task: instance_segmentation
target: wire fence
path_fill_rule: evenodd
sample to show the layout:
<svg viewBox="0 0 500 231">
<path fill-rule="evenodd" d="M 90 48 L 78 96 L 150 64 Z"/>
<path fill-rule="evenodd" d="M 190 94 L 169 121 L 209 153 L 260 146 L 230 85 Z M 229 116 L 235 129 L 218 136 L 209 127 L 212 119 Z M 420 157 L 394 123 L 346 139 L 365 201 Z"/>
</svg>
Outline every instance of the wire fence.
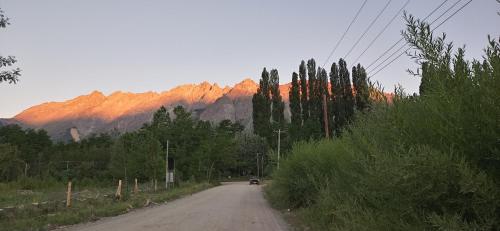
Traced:
<svg viewBox="0 0 500 231">
<path fill-rule="evenodd" d="M 49 216 L 59 211 L 68 209 L 67 198 L 68 194 L 67 188 L 61 187 L 60 190 L 45 191 L 23 190 L 15 190 L 12 195 L 10 201 L 4 202 L 0 205 L 0 220 L 11 219 L 21 217 L 40 217 Z M 125 181 L 122 185 L 121 192 L 122 196 L 118 199 L 116 196 L 118 185 L 118 181 L 114 186 L 97 188 L 90 187 L 86 188 L 83 187 L 79 190 L 71 191 L 71 207 L 79 207 L 87 205 L 92 206 L 107 203 L 112 203 L 122 201 L 140 194 L 157 192 L 158 193 L 166 192 L 165 185 L 158 182 L 144 182 L 137 184 L 137 193 L 135 190 L 135 181 L 129 182 Z"/>
</svg>

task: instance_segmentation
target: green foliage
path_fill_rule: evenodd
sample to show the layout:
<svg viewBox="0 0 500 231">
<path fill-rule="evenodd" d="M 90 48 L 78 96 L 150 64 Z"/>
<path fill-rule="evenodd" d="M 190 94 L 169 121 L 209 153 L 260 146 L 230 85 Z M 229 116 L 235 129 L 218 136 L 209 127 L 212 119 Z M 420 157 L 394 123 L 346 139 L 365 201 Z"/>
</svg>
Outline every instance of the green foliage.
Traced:
<svg viewBox="0 0 500 231">
<path fill-rule="evenodd" d="M 9 144 L 0 144 L 0 177 L 1 181 L 12 181 L 16 179 L 23 174 L 24 163 L 20 157 L 19 153 L 16 147 Z"/>
<path fill-rule="evenodd" d="M 356 109 L 361 112 L 366 111 L 369 107 L 370 103 L 369 98 L 370 96 L 368 83 L 367 78 L 367 74 L 364 68 L 359 63 L 358 65 L 353 67 L 352 70 L 352 77 L 353 87 L 355 91 L 355 95 Z"/>
<path fill-rule="evenodd" d="M 334 118 L 333 123 L 333 135 L 339 136 L 341 132 L 342 128 L 345 111 L 344 105 L 343 92 L 339 74 L 339 70 L 337 64 L 333 63 L 331 67 L 330 76 L 330 80 L 332 93 L 331 97 L 333 114 Z"/>
<path fill-rule="evenodd" d="M 158 157 L 160 160 L 152 161 L 155 163 L 160 163 L 158 167 L 163 170 L 162 164 L 168 143 L 169 157 L 174 158 L 176 171 L 177 179 L 181 181 L 193 180 L 206 180 L 211 181 L 216 178 L 224 176 L 236 175 L 240 174 L 237 164 L 241 163 L 237 152 L 238 140 L 234 138 L 243 131 L 244 127 L 238 123 L 234 123 L 229 120 L 224 120 L 215 125 L 207 121 L 199 121 L 192 118 L 190 113 L 186 111 L 183 107 L 179 106 L 173 109 L 174 117 L 172 121 L 168 112 L 162 107 L 154 114 L 152 123 L 144 126 L 145 130 L 153 134 L 153 139 L 160 140 L 163 150 Z M 141 144 L 146 142 L 140 139 Z"/>
<path fill-rule="evenodd" d="M 356 123 L 350 123 L 349 132 L 344 132 L 340 139 L 296 144 L 289 157 L 275 174 L 272 184 L 267 191 L 272 203 L 281 208 L 302 209 L 301 216 L 312 230 L 500 230 L 500 150 L 498 140 L 500 129 L 500 41 L 490 39 L 483 60 L 469 62 L 464 59 L 464 49 L 459 49 L 453 54 L 451 43 L 445 43 L 444 37 L 434 38 L 432 32 L 426 24 L 408 17 L 407 21 L 409 25 L 404 37 L 417 51 L 411 55 L 421 66 L 422 83 L 420 96 L 407 96 L 401 89 L 397 89 L 392 104 L 373 104 L 369 112 L 356 114 Z M 334 103 L 336 99 L 335 89 L 351 90 L 346 80 L 347 69 L 339 61 L 339 78 L 336 74 L 334 64 L 330 76 L 333 81 Z M 360 68 L 356 67 L 354 75 L 358 78 Z M 343 90 L 342 100 L 350 96 Z"/>
<path fill-rule="evenodd" d="M 273 131 L 284 128 L 286 123 L 284 116 L 284 108 L 285 106 L 280 93 L 279 84 L 279 75 L 276 69 L 271 70 L 270 77 L 265 67 L 257 91 L 253 96 L 252 100 L 253 112 L 253 130 L 255 134 L 265 138 L 272 147 L 277 147 L 277 143 L 275 140 Z"/>
<path fill-rule="evenodd" d="M 18 151 L 15 151 L 18 159 L 24 163 L 23 171 L 26 171 L 27 176 L 42 176 L 42 169 L 46 169 L 47 162 L 44 162 L 51 151 L 52 143 L 48 135 L 44 130 L 35 130 L 31 129 L 23 130 L 19 125 L 9 125 L 0 128 L 0 144 L 8 144 Z"/>
<path fill-rule="evenodd" d="M 343 102 L 344 110 L 344 114 L 343 123 L 341 123 L 341 127 L 345 126 L 351 122 L 352 122 L 354 114 L 354 106 L 355 102 L 353 94 L 353 90 L 351 84 L 350 75 L 347 66 L 346 62 L 342 59 L 340 59 L 339 62 L 339 74 L 340 82 L 342 90 L 342 96 L 344 103 Z"/>
<path fill-rule="evenodd" d="M 138 130 L 140 131 L 125 134 L 118 139 L 113 145 L 110 166 L 110 170 L 113 177 L 117 179 L 132 179 L 137 178 L 141 180 L 147 179 L 152 180 L 157 179 L 160 175 L 161 169 L 164 169 L 165 164 L 161 145 L 151 132 L 146 130 Z"/>
<path fill-rule="evenodd" d="M 309 116 L 308 97 L 308 85 L 306 73 L 306 66 L 304 61 L 302 60 L 300 65 L 299 68 L 299 75 L 300 83 L 301 99 L 300 97 L 302 112 L 302 117 L 303 121 L 307 121 Z"/>
<path fill-rule="evenodd" d="M 301 100 L 300 87 L 298 79 L 298 75 L 295 71 L 292 75 L 292 79 L 291 86 L 289 94 L 290 109 L 291 115 L 291 122 L 290 127 L 294 127 L 291 129 L 292 139 L 293 140 L 297 140 L 299 139 L 299 135 L 300 129 L 302 125 L 302 119 Z"/>
<path fill-rule="evenodd" d="M 270 73 L 270 83 L 271 89 L 270 87 L 271 95 L 271 103 L 272 101 L 271 108 L 272 112 L 271 114 L 271 118 L 274 125 L 272 126 L 275 128 L 279 128 L 283 129 L 284 126 L 286 121 L 285 122 L 284 115 L 284 103 L 281 96 L 279 86 L 279 75 L 277 70 L 273 69 Z"/>
<path fill-rule="evenodd" d="M 93 135 L 84 139 L 79 142 L 73 142 L 65 144 L 61 143 L 54 145 L 51 149 L 51 153 L 41 160 L 42 179 L 51 176 L 59 180 L 78 179 L 109 179 L 111 176 L 108 167 L 110 162 L 111 148 L 113 141 L 109 135 L 105 134 L 97 135 Z"/>
<path fill-rule="evenodd" d="M 326 103 L 327 117 L 329 121 L 333 118 L 329 113 L 331 110 L 331 105 L 328 104 L 330 97 L 329 83 L 326 70 L 322 68 L 318 68 L 318 97 L 317 95 L 318 101 L 318 110 L 319 116 L 320 114 L 319 120 L 321 124 L 321 136 L 322 136 L 326 133 L 325 128 L 324 103 Z M 323 102 L 323 97 L 325 97 L 325 102 Z"/>
<path fill-rule="evenodd" d="M 151 123 L 144 124 L 142 128 L 136 131 L 126 133 L 114 138 L 107 134 L 93 135 L 78 142 L 52 144 L 46 132 L 42 130 L 23 129 L 17 125 L 12 125 L 0 127 L 0 179 L 4 181 L 15 181 L 21 179 L 30 179 L 34 177 L 41 179 L 54 179 L 65 182 L 71 180 L 80 182 L 89 181 L 107 181 L 119 179 L 123 179 L 126 186 L 136 178 L 142 181 L 163 181 L 165 176 L 165 157 L 168 143 L 169 157 L 175 158 L 176 182 L 194 180 L 201 181 L 219 179 L 226 176 L 238 176 L 252 173 L 254 159 L 251 160 L 252 168 L 248 168 L 247 160 L 238 154 L 244 140 L 236 139 L 245 128 L 240 124 L 225 119 L 218 124 L 212 124 L 207 121 L 200 121 L 192 118 L 190 113 L 180 105 L 172 109 L 174 119 L 170 118 L 170 113 L 164 106 L 154 113 Z M 257 149 L 251 149 L 254 156 Z"/>
<path fill-rule="evenodd" d="M 309 100 L 308 102 L 310 115 L 309 116 L 309 120 L 315 120 L 319 121 L 320 117 L 320 112 L 319 85 L 320 85 L 317 74 L 316 69 L 316 64 L 314 59 L 310 59 L 307 63 L 309 90 L 308 96 Z"/>
<path fill-rule="evenodd" d="M 269 74 L 264 67 L 261 77 L 257 91 L 253 96 L 252 100 L 253 110 L 252 114 L 253 122 L 253 129 L 254 133 L 269 140 L 272 135 L 271 118 L 271 88 L 270 83 Z"/>
<path fill-rule="evenodd" d="M 269 156 L 268 145 L 266 139 L 256 135 L 250 134 L 240 134 L 236 137 L 238 158 L 237 159 L 237 170 L 240 176 L 255 175 L 256 177 L 257 173 L 256 158 L 257 154 L 264 155 L 264 167 L 265 169 L 268 165 L 270 157 Z"/>
</svg>

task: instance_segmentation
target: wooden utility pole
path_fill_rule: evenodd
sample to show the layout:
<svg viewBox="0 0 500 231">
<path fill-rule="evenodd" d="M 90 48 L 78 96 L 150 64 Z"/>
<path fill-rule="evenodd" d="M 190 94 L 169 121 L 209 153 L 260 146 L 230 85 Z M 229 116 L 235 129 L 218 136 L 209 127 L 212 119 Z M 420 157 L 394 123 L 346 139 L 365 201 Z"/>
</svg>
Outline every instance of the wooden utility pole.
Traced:
<svg viewBox="0 0 500 231">
<path fill-rule="evenodd" d="M 67 190 L 67 194 L 66 205 L 67 207 L 71 207 L 71 192 L 72 184 L 70 180 L 68 183 Z"/>
<path fill-rule="evenodd" d="M 323 94 L 323 113 L 324 121 L 325 137 L 328 138 L 329 138 L 329 129 L 328 118 L 328 114 L 327 110 L 328 110 L 327 104 L 326 95 Z"/>
</svg>

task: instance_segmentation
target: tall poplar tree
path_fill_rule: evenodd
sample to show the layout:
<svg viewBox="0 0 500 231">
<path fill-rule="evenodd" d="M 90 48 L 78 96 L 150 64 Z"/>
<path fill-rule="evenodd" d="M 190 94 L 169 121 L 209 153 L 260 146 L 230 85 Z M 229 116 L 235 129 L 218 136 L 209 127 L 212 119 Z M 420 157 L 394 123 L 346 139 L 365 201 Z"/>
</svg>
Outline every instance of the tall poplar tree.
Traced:
<svg viewBox="0 0 500 231">
<path fill-rule="evenodd" d="M 300 129 L 300 128 L 302 124 L 302 119 L 301 102 L 300 87 L 298 79 L 298 74 L 295 72 L 293 72 L 291 85 L 289 93 L 289 97 L 291 117 L 291 124 L 294 129 Z"/>
<path fill-rule="evenodd" d="M 325 106 L 323 101 L 323 97 L 325 96 L 327 100 L 326 99 L 327 114 L 327 118 L 330 124 L 330 111 L 332 111 L 328 109 L 328 103 L 330 98 L 328 79 L 326 70 L 323 68 L 318 68 L 318 90 L 319 94 L 318 98 L 320 119 L 321 123 L 321 128 L 324 136 L 325 134 L 325 127 L 324 108 Z M 328 126 L 330 127 L 329 123 Z"/>
<path fill-rule="evenodd" d="M 264 67 L 259 83 L 259 87 L 256 92 L 253 96 L 252 100 L 253 112 L 252 111 L 253 125 L 254 133 L 262 137 L 268 138 L 271 136 L 272 132 L 270 121 L 271 115 L 270 85 L 269 72 Z"/>
<path fill-rule="evenodd" d="M 316 64 L 314 59 L 310 59 L 307 63 L 308 76 L 309 82 L 309 101 L 310 119 L 313 120 L 319 120 L 318 107 L 318 98 L 317 100 L 318 94 L 318 86 L 317 88 L 318 83 L 316 74 Z"/>
<path fill-rule="evenodd" d="M 342 59 L 340 59 L 339 62 L 339 74 L 343 95 L 345 112 L 344 119 L 345 123 L 349 123 L 352 121 L 354 113 L 354 103 L 355 105 L 354 99 L 350 77 L 346 62 Z"/>
<path fill-rule="evenodd" d="M 276 69 L 272 69 L 270 73 L 270 88 L 271 94 L 272 110 L 271 117 L 274 124 L 278 127 L 282 129 L 283 128 L 285 123 L 284 114 L 284 103 L 281 96 L 279 86 L 279 75 L 277 70 Z"/>
<path fill-rule="evenodd" d="M 341 130 L 344 123 L 344 118 L 345 110 L 344 106 L 343 92 L 339 74 L 339 69 L 336 63 L 333 63 L 331 67 L 330 74 L 330 82 L 332 90 L 331 100 L 333 105 L 332 108 L 334 118 L 333 125 L 333 134 L 336 136 L 340 136 Z"/>
<path fill-rule="evenodd" d="M 320 105 L 319 107 L 320 102 L 318 96 L 320 95 L 319 90 L 319 83 L 316 70 L 316 64 L 314 59 L 310 59 L 307 63 L 308 81 L 308 101 L 309 115 L 308 119 L 304 121 L 304 135 L 306 139 L 312 138 L 316 139 L 321 137 L 321 128 Z"/>
<path fill-rule="evenodd" d="M 308 92 L 307 73 L 305 61 L 302 60 L 300 65 L 299 68 L 299 75 L 300 83 L 301 99 L 300 97 L 302 112 L 302 120 L 305 121 L 309 118 L 308 96 Z"/>
<path fill-rule="evenodd" d="M 359 63 L 358 65 L 353 67 L 352 70 L 352 76 L 353 86 L 356 93 L 355 97 L 356 101 L 356 107 L 358 111 L 364 111 L 368 108 L 370 103 L 369 100 L 369 89 L 367 79 L 367 75 L 365 69 Z"/>
</svg>

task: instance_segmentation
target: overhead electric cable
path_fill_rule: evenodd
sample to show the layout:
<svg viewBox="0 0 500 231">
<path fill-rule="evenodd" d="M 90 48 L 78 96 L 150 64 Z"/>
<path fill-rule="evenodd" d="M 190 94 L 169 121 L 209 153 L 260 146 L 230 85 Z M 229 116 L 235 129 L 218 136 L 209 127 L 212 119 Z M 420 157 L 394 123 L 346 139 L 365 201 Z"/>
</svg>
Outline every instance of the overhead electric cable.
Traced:
<svg viewBox="0 0 500 231">
<path fill-rule="evenodd" d="M 368 71 L 368 75 L 369 74 L 375 70 L 379 67 L 381 66 L 388 60 L 398 53 L 404 48 L 407 46 L 407 43 L 404 44 L 397 49 L 388 56 L 381 62 L 377 65 L 370 71 Z"/>
<path fill-rule="evenodd" d="M 328 62 L 331 57 L 337 49 L 340 44 L 343 40 L 345 36 L 350 29 L 351 27 L 358 17 L 360 13 L 366 4 L 367 2 L 367 0 L 365 0 L 361 6 L 358 10 L 354 17 L 351 21 L 349 25 L 341 37 L 338 41 L 333 49 L 330 53 L 328 57 L 325 61 L 322 67 L 323 69 Z"/>
<path fill-rule="evenodd" d="M 407 41 L 404 45 L 390 55 L 380 63 L 377 65 L 370 71 L 368 72 L 373 72 L 374 69 L 376 69 L 382 65 L 393 56 L 406 46 L 408 44 Z M 440 19 L 452 9 L 460 2 L 463 0 L 459 0 L 457 1 L 442 13 L 434 20 L 428 25 L 431 25 Z M 402 37 L 398 42 L 398 43 L 404 39 L 404 37 Z M 424 21 L 428 18 L 429 14 L 425 19 L 421 21 Z M 393 47 L 389 48 L 392 49 L 392 48 Z M 368 66 L 367 69 L 369 68 Z"/>
<path fill-rule="evenodd" d="M 463 0 L 458 0 L 444 12 L 430 23 L 429 25 L 431 25 L 440 19 L 453 8 L 459 3 Z"/>
<path fill-rule="evenodd" d="M 433 29 L 430 31 L 432 32 L 438 28 L 454 16 L 459 12 L 465 8 L 473 0 L 469 0 L 468 2 L 463 5 L 457 10 L 443 21 L 437 26 Z M 410 47 L 407 49 L 389 62 L 380 69 L 370 76 L 370 78 L 374 76 L 384 69 L 404 54 L 409 50 L 412 48 Z"/>
<path fill-rule="evenodd" d="M 365 53 L 374 43 L 389 26 L 396 18 L 401 12 L 408 4 L 410 1 L 411 0 L 407 0 L 406 2 L 398 11 L 392 18 L 384 27 L 376 36 L 370 43 L 363 51 L 355 60 L 353 63 L 355 65 L 362 55 L 366 54 Z"/>
<path fill-rule="evenodd" d="M 353 45 L 344 57 L 345 60 L 346 58 L 353 50 L 361 40 L 371 28 L 378 19 L 387 8 L 392 1 L 393 0 L 389 0 L 384 7 L 378 14 L 374 20 L 372 20 L 372 21 L 359 38 Z"/>
<path fill-rule="evenodd" d="M 367 70 L 374 64 L 384 56 L 398 44 L 402 41 L 403 41 L 404 38 L 403 37 L 401 38 L 389 48 L 385 51 L 379 56 L 371 63 L 366 67 Z M 425 21 L 439 9 L 447 2 L 450 0 L 445 0 L 439 5 L 424 18 L 423 21 Z"/>
</svg>

